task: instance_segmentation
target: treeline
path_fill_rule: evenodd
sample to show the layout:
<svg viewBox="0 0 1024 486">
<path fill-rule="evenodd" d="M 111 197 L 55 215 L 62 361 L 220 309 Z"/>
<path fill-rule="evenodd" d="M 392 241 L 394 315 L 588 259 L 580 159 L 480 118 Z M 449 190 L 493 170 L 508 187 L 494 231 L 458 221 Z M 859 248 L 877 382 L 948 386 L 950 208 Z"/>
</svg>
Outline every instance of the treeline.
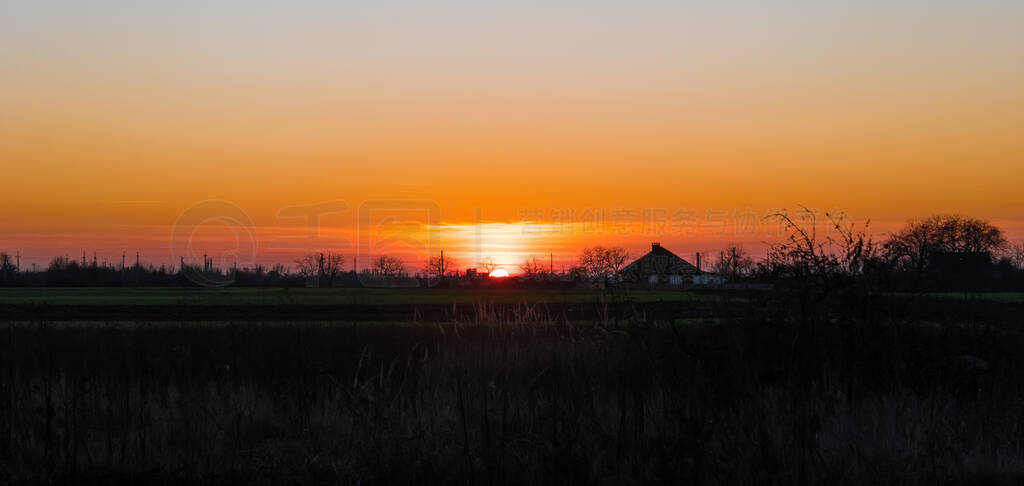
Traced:
<svg viewBox="0 0 1024 486">
<path fill-rule="evenodd" d="M 956 215 L 939 215 L 913 220 L 881 242 L 873 240 L 868 231 L 868 222 L 858 226 L 841 215 L 826 214 L 825 231 L 810 211 L 793 216 L 777 214 L 789 234 L 783 243 L 771 246 L 765 258 L 759 261 L 750 258 L 741 246 L 735 245 L 722 250 L 713 262 L 713 271 L 732 281 L 767 281 L 815 287 L 823 291 L 853 285 L 892 290 L 1024 290 L 1024 242 L 1011 243 L 1001 229 L 984 220 Z"/>
<path fill-rule="evenodd" d="M 0 253 L 0 285 L 27 287 L 68 287 L 91 286 L 181 286 L 189 283 L 179 268 L 174 268 L 163 265 L 158 266 L 139 264 L 124 267 L 88 262 L 84 263 L 61 256 L 53 258 L 45 268 L 35 271 L 19 271 L 6 253 Z"/>
<path fill-rule="evenodd" d="M 913 220 L 881 242 L 875 241 L 868 232 L 868 223 L 857 225 L 838 215 L 827 214 L 823 225 L 810 210 L 793 215 L 781 213 L 776 215 L 788 232 L 781 244 L 772 245 L 763 259 L 753 259 L 741 245 L 730 245 L 704 261 L 709 263 L 696 272 L 714 274 L 719 283 L 757 283 L 813 285 L 823 290 L 854 284 L 894 290 L 947 290 L 1024 290 L 1024 242 L 1011 243 L 1001 229 L 984 220 L 956 215 L 939 215 Z M 341 253 L 312 253 L 295 260 L 293 269 L 283 265 L 217 268 L 209 258 L 201 265 L 153 266 L 138 262 L 130 266 L 74 260 L 64 256 L 56 257 L 41 271 L 23 272 L 9 253 L 0 253 L 0 286 L 43 287 L 111 286 L 377 287 L 456 286 L 495 284 L 484 278 L 499 267 L 488 257 L 474 268 L 460 267 L 459 262 L 443 253 L 427 258 L 417 269 L 397 256 L 384 254 L 373 256 L 367 268 L 347 268 Z M 551 263 L 530 255 L 518 267 L 520 277 L 502 284 L 537 285 L 567 285 L 589 283 L 611 286 L 644 285 L 640 277 L 623 274 L 623 269 L 634 257 L 620 247 L 593 246 L 583 249 L 573 264 L 556 272 Z"/>
</svg>

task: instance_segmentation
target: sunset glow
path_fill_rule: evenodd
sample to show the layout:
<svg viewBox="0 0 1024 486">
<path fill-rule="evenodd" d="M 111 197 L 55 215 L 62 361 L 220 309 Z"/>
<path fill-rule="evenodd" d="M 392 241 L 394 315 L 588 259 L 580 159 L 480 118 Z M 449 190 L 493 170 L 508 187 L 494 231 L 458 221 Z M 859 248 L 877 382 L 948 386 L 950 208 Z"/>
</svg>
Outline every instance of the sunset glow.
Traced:
<svg viewBox="0 0 1024 486">
<path fill-rule="evenodd" d="M 0 432 L 0 484 L 560 484 L 1021 484 L 1024 385 L 1024 0 L 551 0 L 530 2 L 450 0 L 0 0 L 0 327 Z"/>
<path fill-rule="evenodd" d="M 206 200 L 227 201 L 250 217 L 257 249 L 253 262 L 289 264 L 303 253 L 329 248 L 364 266 L 378 252 L 396 252 L 417 263 L 442 248 L 468 266 L 486 257 L 511 268 L 532 255 L 555 267 L 570 261 L 584 245 L 616 243 L 636 253 L 656 239 L 683 253 L 707 252 L 738 241 L 758 253 L 771 238 L 763 228 L 737 230 L 749 213 L 761 227 L 767 214 L 804 205 L 822 212 L 844 210 L 882 235 L 914 216 L 957 211 L 998 222 L 1012 239 L 1024 238 L 1024 199 L 1020 194 L 1024 117 L 1024 6 L 1021 2 L 841 4 L 729 2 L 568 2 L 552 5 L 386 2 L 372 5 L 322 4 L 299 7 L 263 0 L 244 4 L 189 1 L 147 6 L 132 2 L 6 2 L 0 8 L 0 149 L 5 187 L 0 193 L 0 247 L 41 265 L 55 254 L 120 259 L 123 248 L 154 263 L 176 264 L 174 227 L 182 214 Z M 359 219 L 359 207 L 378 200 L 432 202 L 437 219 L 412 217 L 390 234 Z M 237 257 L 235 234 L 210 227 L 195 232 L 190 259 L 207 251 L 223 263 Z M 342 200 L 345 209 L 319 215 L 314 232 L 303 218 L 282 217 L 283 209 Z M 604 214 L 599 231 L 584 231 L 588 215 Z"/>
</svg>

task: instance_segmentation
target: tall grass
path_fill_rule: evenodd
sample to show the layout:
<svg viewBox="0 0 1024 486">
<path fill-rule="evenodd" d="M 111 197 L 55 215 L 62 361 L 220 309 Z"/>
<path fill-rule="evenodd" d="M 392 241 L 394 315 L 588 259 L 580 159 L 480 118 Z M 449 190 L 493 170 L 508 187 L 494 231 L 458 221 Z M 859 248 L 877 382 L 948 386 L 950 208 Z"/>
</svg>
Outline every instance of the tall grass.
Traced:
<svg viewBox="0 0 1024 486">
<path fill-rule="evenodd" d="M 500 307 L 478 304 L 474 318 L 444 324 L 386 325 L 226 323 L 215 326 L 186 323 L 74 326 L 43 322 L 8 324 L 0 341 L 0 434 L 3 483 L 244 483 L 248 484 L 455 483 L 912 484 L 1018 482 L 1024 479 L 1024 361 L 1024 335 L 984 326 L 940 328 L 822 309 L 800 314 L 781 306 L 724 308 L 715 323 L 679 325 L 649 322 L 643 312 L 576 323 L 546 313 L 542 306 Z"/>
</svg>

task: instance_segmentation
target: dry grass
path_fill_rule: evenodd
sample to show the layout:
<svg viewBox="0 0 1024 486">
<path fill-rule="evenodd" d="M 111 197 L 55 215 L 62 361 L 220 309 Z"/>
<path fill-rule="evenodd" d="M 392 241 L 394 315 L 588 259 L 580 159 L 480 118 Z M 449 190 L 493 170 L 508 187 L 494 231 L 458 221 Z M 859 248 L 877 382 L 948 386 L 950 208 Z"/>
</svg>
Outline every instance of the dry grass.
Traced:
<svg viewBox="0 0 1024 486">
<path fill-rule="evenodd" d="M 875 317 L 852 319 L 837 311 L 724 312 L 715 325 L 649 326 L 640 312 L 634 319 L 568 323 L 547 317 L 542 307 L 524 305 L 516 311 L 479 304 L 476 319 L 443 325 L 393 326 L 242 324 L 203 326 L 188 323 L 92 326 L 11 325 L 0 338 L 0 433 L 3 483 L 181 484 L 492 483 L 874 484 L 1017 483 L 1024 479 L 1024 382 L 1020 333 L 979 328 L 951 329 L 899 324 Z"/>
</svg>

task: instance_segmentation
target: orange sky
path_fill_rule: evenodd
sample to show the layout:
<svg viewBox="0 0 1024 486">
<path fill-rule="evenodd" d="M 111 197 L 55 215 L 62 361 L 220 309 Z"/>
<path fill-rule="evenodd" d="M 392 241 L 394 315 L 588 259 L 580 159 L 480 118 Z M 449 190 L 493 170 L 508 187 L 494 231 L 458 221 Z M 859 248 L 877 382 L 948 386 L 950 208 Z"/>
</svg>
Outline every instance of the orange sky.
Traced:
<svg viewBox="0 0 1024 486">
<path fill-rule="evenodd" d="M 301 248 L 273 251 L 272 241 L 304 223 L 277 217 L 281 208 L 343 200 L 349 209 L 323 218 L 325 234 L 354 235 L 358 208 L 370 199 L 432 201 L 441 222 L 460 230 L 441 231 L 440 245 L 472 248 L 462 259 L 474 259 L 477 237 L 462 235 L 477 217 L 492 223 L 518 223 L 545 215 L 604 211 L 635 219 L 631 231 L 524 236 L 521 226 L 485 225 L 485 239 L 507 247 L 504 258 L 560 250 L 566 260 L 583 244 L 618 242 L 639 253 L 650 241 L 663 240 L 683 253 L 712 250 L 736 240 L 756 247 L 765 237 L 721 232 L 720 214 L 766 214 L 777 208 L 843 209 L 859 220 L 871 217 L 882 234 L 910 217 L 953 211 L 998 221 L 1016 238 L 1024 237 L 1021 163 L 1024 158 L 1024 35 L 1018 26 L 1024 7 L 1010 2 L 977 2 L 969 5 L 899 2 L 883 7 L 848 4 L 652 2 L 631 5 L 566 3 L 541 7 L 443 2 L 432 7 L 391 1 L 380 7 L 289 6 L 267 1 L 211 6 L 199 1 L 157 8 L 107 0 L 86 7 L 56 2 L 61 9 L 8 4 L 0 8 L 0 159 L 5 183 L 0 195 L 0 250 L 38 257 L 94 250 L 120 259 L 120 248 L 141 248 L 156 261 L 171 261 L 173 223 L 189 208 L 208 199 L 228 201 L 252 218 L 262 261 L 290 261 Z M 703 226 L 695 233 L 641 231 L 644 212 L 693 211 Z M 361 251 L 352 236 L 335 243 L 346 255 Z"/>
</svg>

